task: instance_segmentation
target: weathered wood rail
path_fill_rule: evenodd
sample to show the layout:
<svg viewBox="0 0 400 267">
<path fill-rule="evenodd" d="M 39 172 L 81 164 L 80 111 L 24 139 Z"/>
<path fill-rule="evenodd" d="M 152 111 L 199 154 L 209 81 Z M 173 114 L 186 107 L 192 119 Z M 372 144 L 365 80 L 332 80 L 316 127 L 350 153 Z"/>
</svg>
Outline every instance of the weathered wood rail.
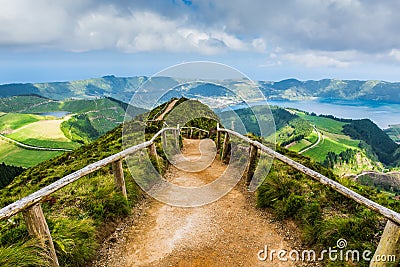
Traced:
<svg viewBox="0 0 400 267">
<path fill-rule="evenodd" d="M 9 205 L 1 209 L 0 210 L 0 221 L 8 218 L 20 212 L 22 212 L 29 234 L 41 240 L 47 249 L 50 257 L 52 266 L 59 266 L 57 257 L 50 232 L 44 215 L 41 207 L 41 203 L 45 197 L 78 180 L 86 175 L 94 172 L 110 164 L 112 164 L 115 186 L 126 199 L 127 197 L 124 176 L 122 165 L 122 160 L 129 155 L 146 148 L 149 148 L 150 155 L 156 155 L 155 140 L 167 131 L 172 131 L 175 133 L 180 130 L 178 125 L 178 128 L 164 128 L 155 134 L 150 140 L 124 150 L 118 153 L 88 165 L 85 167 L 68 175 L 45 187 Z"/>
<path fill-rule="evenodd" d="M 126 199 L 127 196 L 123 171 L 122 166 L 122 160 L 129 155 L 144 149 L 149 148 L 149 153 L 152 157 L 157 155 L 155 144 L 155 139 L 161 136 L 165 143 L 166 137 L 166 131 L 172 131 L 174 138 L 178 138 L 182 129 L 191 130 L 186 134 L 191 137 L 194 129 L 208 135 L 209 131 L 194 127 L 179 127 L 175 128 L 165 128 L 156 133 L 150 140 L 127 149 L 91 164 L 62 178 L 51 184 L 5 207 L 0 210 L 0 221 L 8 218 L 22 211 L 29 234 L 42 240 L 43 244 L 48 250 L 52 266 L 59 266 L 57 257 L 50 232 L 42 209 L 41 204 L 44 198 L 79 179 L 110 164 L 112 165 L 116 187 Z M 400 259 L 400 214 L 366 198 L 355 192 L 319 173 L 279 153 L 256 141 L 250 139 L 232 130 L 221 128 L 217 124 L 217 149 L 221 150 L 221 159 L 227 158 L 230 135 L 235 136 L 250 144 L 249 161 L 246 177 L 247 184 L 251 181 L 253 175 L 255 162 L 259 151 L 263 152 L 287 164 L 313 178 L 325 185 L 368 208 L 377 212 L 384 216 L 388 221 L 380 242 L 374 256 L 379 255 L 395 255 L 397 264 Z M 385 262 L 375 262 L 370 262 L 370 266 L 387 266 Z M 225 134 L 222 149 L 220 145 L 223 132 Z"/>
<path fill-rule="evenodd" d="M 205 136 L 209 135 L 209 131 L 200 128 L 194 127 L 180 127 L 180 128 L 182 132 L 187 131 L 186 134 L 186 135 L 188 138 L 192 138 L 195 133 L 198 132 L 198 134 L 199 140 L 202 136 L 203 138 L 202 134 L 203 132 L 204 136 Z"/>
<path fill-rule="evenodd" d="M 334 190 L 366 207 L 379 213 L 388 219 L 385 229 L 375 253 L 374 257 L 384 255 L 395 255 L 397 262 L 390 266 L 398 266 L 400 259 L 400 214 L 377 203 L 351 190 L 337 182 L 332 180 L 325 176 L 289 158 L 260 143 L 229 129 L 221 128 L 217 124 L 217 149 L 220 145 L 221 133 L 224 132 L 225 136 L 221 155 L 221 159 L 224 159 L 227 155 L 227 144 L 229 141 L 229 135 L 235 136 L 250 144 L 250 159 L 247 170 L 247 182 L 250 182 L 254 169 L 250 167 L 255 163 L 257 157 L 256 156 L 259 150 L 285 163 L 303 173 L 311 177 Z M 371 261 L 370 266 L 389 266 L 386 262 Z"/>
</svg>

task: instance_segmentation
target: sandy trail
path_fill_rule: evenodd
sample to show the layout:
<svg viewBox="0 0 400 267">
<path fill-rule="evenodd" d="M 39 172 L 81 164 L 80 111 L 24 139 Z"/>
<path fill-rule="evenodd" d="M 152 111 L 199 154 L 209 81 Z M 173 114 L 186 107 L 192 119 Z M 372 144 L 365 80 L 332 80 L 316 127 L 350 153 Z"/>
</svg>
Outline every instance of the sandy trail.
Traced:
<svg viewBox="0 0 400 267">
<path fill-rule="evenodd" d="M 101 251 L 101 256 L 94 266 L 254 266 L 294 266 L 293 262 L 280 262 L 276 259 L 272 262 L 268 260 L 264 262 L 258 260 L 256 253 L 266 245 L 271 249 L 280 249 L 291 250 L 290 246 L 278 232 L 279 226 L 275 223 L 263 212 L 255 209 L 254 196 L 244 190 L 244 185 L 239 183 L 232 191 L 217 201 L 204 206 L 193 208 L 182 208 L 174 207 L 150 199 L 141 208 L 142 214 L 130 224 L 119 232 L 114 234 L 119 237 L 104 245 Z M 217 178 L 227 167 L 218 160 L 214 160 L 210 166 L 199 172 L 185 172 L 178 169 L 173 166 L 169 167 L 165 178 L 179 185 L 188 186 L 195 186 L 209 183 Z M 183 153 L 185 157 L 194 159 L 201 156 L 199 149 L 199 140 L 187 140 L 184 143 Z"/>
</svg>

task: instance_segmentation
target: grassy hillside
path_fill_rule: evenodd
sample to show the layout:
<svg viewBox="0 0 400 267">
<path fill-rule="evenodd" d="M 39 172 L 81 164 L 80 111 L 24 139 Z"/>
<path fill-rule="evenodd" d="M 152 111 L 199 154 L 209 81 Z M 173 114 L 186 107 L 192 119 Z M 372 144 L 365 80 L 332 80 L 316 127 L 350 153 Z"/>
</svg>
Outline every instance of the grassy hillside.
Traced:
<svg viewBox="0 0 400 267">
<path fill-rule="evenodd" d="M 367 144 L 370 146 L 381 162 L 387 165 L 396 164 L 400 157 L 395 155 L 396 151 L 399 147 L 393 140 L 376 125 L 368 119 L 361 120 L 354 120 L 348 124 L 343 127 L 343 132 L 348 135 L 355 139 L 363 140 Z"/>
<path fill-rule="evenodd" d="M 391 126 L 383 131 L 394 141 L 398 143 L 400 143 L 400 124 L 396 124 L 398 125 L 389 125 Z"/>
<path fill-rule="evenodd" d="M 125 111 L 128 105 L 115 99 L 109 98 L 86 100 L 74 100 L 58 101 L 49 99 L 35 95 L 27 96 L 16 96 L 8 98 L 0 98 L 0 110 L 3 111 L 0 117 L 0 132 L 12 139 L 28 145 L 51 148 L 56 148 L 73 149 L 84 143 L 88 143 L 96 139 L 100 136 L 119 125 L 124 119 Z M 2 142 L 2 150 L 4 153 L 0 155 L 0 159 L 9 164 L 26 167 L 31 167 L 43 161 L 60 154 L 59 152 L 37 151 L 24 149 L 8 143 Z M 50 116 L 43 116 L 35 114 L 50 114 L 53 112 L 68 112 L 72 115 L 60 119 Z M 133 115 L 140 114 L 146 110 L 138 108 L 131 108 Z"/>
<path fill-rule="evenodd" d="M 300 229 L 305 246 L 310 247 L 317 251 L 335 246 L 338 239 L 343 238 L 348 242 L 346 249 L 357 249 L 361 251 L 368 249 L 374 251 L 379 240 L 376 235 L 382 232 L 385 221 L 377 214 L 321 184 L 292 168 L 278 161 L 274 161 L 272 169 L 258 190 L 257 197 L 259 207 L 270 209 L 278 220 L 287 220 L 295 223 Z M 390 194 L 382 193 L 368 186 L 363 186 L 345 178 L 338 178 L 331 170 L 321 166 L 308 158 L 282 148 L 278 148 L 279 152 L 328 177 L 339 182 L 360 194 L 394 210 L 400 213 L 400 202 L 392 199 Z M 335 262 L 331 263 L 325 262 L 329 266 L 338 266 L 344 262 Z M 369 266 L 368 262 L 360 262 L 358 266 Z"/>
<path fill-rule="evenodd" d="M 64 120 L 58 119 L 53 119 L 49 120 L 48 119 L 34 122 L 14 130 L 12 133 L 5 135 L 14 140 L 16 140 L 22 143 L 34 146 L 53 148 L 58 148 L 73 149 L 79 146 L 79 144 L 75 142 L 71 142 L 71 140 L 66 137 L 61 130 L 61 125 Z"/>
<path fill-rule="evenodd" d="M 51 110 L 57 110 L 59 103 L 56 101 L 36 95 L 23 95 L 21 96 L 14 96 L 6 98 L 0 98 L 0 111 L 8 113 L 34 113 L 43 112 Z"/>
<path fill-rule="evenodd" d="M 103 134 L 114 128 L 123 122 L 126 108 L 128 107 L 128 104 L 111 98 L 85 99 L 76 100 L 72 99 L 64 101 L 58 101 L 45 98 L 35 95 L 28 96 L 17 96 L 0 99 L 0 111 L 5 112 L 13 112 L 14 115 L 5 115 L 0 121 L 0 129 L 5 128 L 11 123 L 17 123 L 17 125 L 13 125 L 12 129 L 18 128 L 26 124 L 31 123 L 43 118 L 31 114 L 39 114 L 59 111 L 70 112 L 73 116 L 70 122 L 62 124 L 62 129 L 65 135 L 72 140 L 88 142 L 94 140 Z M 135 108 L 130 108 L 133 112 L 132 116 L 145 112 L 145 109 Z M 76 122 L 82 118 L 81 126 L 75 128 Z M 11 116 L 14 122 L 6 122 Z M 18 113 L 23 113 L 27 115 L 22 114 L 16 115 Z M 95 128 L 94 132 L 91 128 Z M 84 131 L 88 128 L 88 132 Z M 2 120 L 4 125 L 2 127 Z"/>
<path fill-rule="evenodd" d="M 1 139 L 0 140 L 0 162 L 4 162 L 8 165 L 20 166 L 26 168 L 34 166 L 41 162 L 45 161 L 63 153 L 54 151 L 40 151 L 24 149 L 9 143 Z"/>
<path fill-rule="evenodd" d="M 130 213 L 130 207 L 136 203 L 141 194 L 138 188 L 127 170 L 125 172 L 129 201 L 125 201 L 123 197 L 114 190 L 113 176 L 110 168 L 105 168 L 86 177 L 54 194 L 42 205 L 53 237 L 60 262 L 64 266 L 83 266 L 94 254 L 96 249 L 109 228 L 104 228 L 105 223 L 109 224 Z M 121 126 L 117 128 L 90 145 L 83 146 L 70 153 L 66 153 L 38 165 L 26 171 L 21 175 L 14 179 L 13 183 L 0 191 L 0 206 L 4 206 L 43 187 L 60 178 L 91 163 L 121 150 Z M 17 215 L 10 220 L 1 222 L 0 239 L 0 256 L 3 249 L 16 252 L 12 257 L 21 257 L 16 249 L 29 240 L 26 228 L 21 216 Z M 36 251 L 30 251 L 31 255 L 35 255 Z M 9 247 L 17 243 L 18 247 Z M 1 259 L 0 263 L 4 263 L 5 259 Z"/>
<path fill-rule="evenodd" d="M 6 186 L 11 183 L 14 178 L 15 177 L 21 174 L 24 170 L 24 168 L 10 165 L 6 165 L 3 161 L 1 164 L 0 162 L 0 189 L 4 188 Z"/>
<path fill-rule="evenodd" d="M 395 143 L 389 140 L 385 133 L 375 125 L 366 125 L 362 125 L 357 129 L 364 132 L 357 135 L 351 134 L 344 130 L 356 123 L 357 125 L 357 120 L 341 119 L 326 115 L 317 116 L 309 113 L 294 109 L 285 109 L 277 107 L 271 107 L 271 111 L 276 125 L 276 134 L 268 136 L 265 139 L 270 142 L 275 142 L 279 145 L 284 146 L 292 151 L 301 153 L 320 163 L 330 167 L 335 166 L 335 172 L 340 175 L 351 174 L 357 174 L 365 170 L 382 170 L 383 166 L 381 163 L 388 164 L 383 158 L 378 157 L 378 154 L 384 152 L 388 147 L 382 148 L 382 143 L 390 143 L 391 147 L 398 147 Z M 236 111 L 240 119 L 249 131 L 259 135 L 259 129 L 254 115 L 250 109 L 240 109 Z M 228 120 L 237 120 L 230 112 L 221 112 L 221 117 L 229 115 Z M 387 152 L 396 159 L 400 156 L 395 150 Z M 252 109 L 258 109 L 259 112 L 266 113 L 263 106 L 256 106 Z M 261 123 L 268 123 L 267 118 L 261 117 Z M 382 140 L 379 142 L 372 142 L 371 140 Z M 368 131 L 373 126 L 375 131 Z M 368 132 L 370 137 L 363 135 Z M 235 121 L 235 126 L 239 123 Z"/>
<path fill-rule="evenodd" d="M 349 243 L 349 248 L 368 249 L 374 250 L 376 243 L 375 234 L 381 231 L 378 216 L 285 165 L 276 161 L 272 170 L 257 193 L 258 205 L 263 208 L 270 208 L 278 219 L 293 219 L 299 226 L 303 234 L 302 239 L 311 247 L 324 248 L 335 245 L 338 238 L 345 238 Z M 104 168 L 83 178 L 46 198 L 42 206 L 53 237 L 58 256 L 62 266 L 85 266 L 93 256 L 101 241 L 115 226 L 115 222 L 134 211 L 132 207 L 143 195 L 124 165 L 124 171 L 128 195 L 128 201 L 115 191 L 111 168 Z M 63 154 L 27 170 L 5 188 L 0 190 L 0 207 L 7 205 L 91 163 L 122 150 L 122 126 L 120 125 L 94 142 L 80 147 L 74 151 Z M 5 265 L 29 255 L 32 261 L 22 260 L 17 263 L 21 266 L 38 265 L 45 265 L 44 258 L 39 249 L 30 245 L 27 230 L 21 215 L 17 215 L 8 220 L 0 223 L 0 255 L 13 255 L 0 257 L 0 265 Z M 345 179 L 340 179 L 330 170 L 308 158 L 278 147 L 278 151 L 311 168 L 331 178 L 340 182 L 367 197 L 400 212 L 400 203 L 389 199 L 386 195 L 368 187 L 364 187 Z M 215 121 L 210 120 L 190 121 L 188 124 L 207 128 L 215 127 Z M 157 122 L 145 129 L 149 138 L 163 123 Z M 149 174 L 149 169 L 132 169 L 134 177 L 139 177 Z M 157 108 L 149 113 L 151 118 L 164 109 L 168 103 Z M 158 142 L 157 150 L 161 156 L 161 146 Z M 134 156 L 139 161 L 143 157 L 139 154 Z M 138 127 L 143 124 L 133 124 L 129 128 Z M 161 166 L 165 166 L 161 158 Z M 179 105 L 185 100 L 181 99 Z"/>
<path fill-rule="evenodd" d="M 55 118 L 29 114 L 7 113 L 0 117 L 0 133 L 10 138 L 28 145 L 55 148 L 62 148 L 71 149 L 76 148 L 79 144 L 72 142 L 64 136 L 59 127 L 62 121 Z M 0 162 L 5 162 L 6 164 L 25 167 L 31 167 L 41 162 L 61 154 L 60 152 L 48 151 L 41 151 L 31 150 L 19 147 L 0 138 Z"/>
<path fill-rule="evenodd" d="M 28 114 L 9 113 L 7 114 L 3 114 L 0 118 L 0 133 L 6 134 L 8 132 L 12 132 L 10 131 L 15 130 L 31 123 L 38 122 L 39 120 L 43 120 L 47 119 L 45 117 L 36 115 Z"/>
<path fill-rule="evenodd" d="M 55 193 L 45 200 L 42 206 L 50 229 L 61 266 L 85 266 L 94 255 L 100 243 L 114 228 L 117 221 L 133 212 L 131 208 L 141 198 L 142 194 L 124 164 L 124 171 L 128 197 L 128 202 L 123 198 L 121 194 L 115 191 L 111 165 L 87 176 Z M 27 170 L 19 176 L 14 179 L 12 183 L 0 191 L 0 208 L 11 203 L 89 164 L 121 151 L 122 147 L 122 124 L 93 142 L 80 147 L 72 152 L 64 153 Z M 36 247 L 31 246 L 26 227 L 20 214 L 0 223 L 0 256 L 7 255 L 0 258 L 0 265 L 14 264 L 16 259 L 21 259 L 18 266 L 30 266 L 30 262 L 34 261 L 36 265 L 46 265 L 45 259 L 42 252 Z M 149 173 L 148 166 L 143 169 L 131 170 L 135 176 L 140 177 Z M 159 167 L 163 168 L 163 158 L 158 158 Z M 132 159 L 140 160 L 142 155 L 132 155 Z M 27 254 L 32 261 L 24 259 Z M 161 145 L 157 143 L 157 150 L 161 149 Z M 131 127 L 136 127 L 134 122 Z"/>
</svg>

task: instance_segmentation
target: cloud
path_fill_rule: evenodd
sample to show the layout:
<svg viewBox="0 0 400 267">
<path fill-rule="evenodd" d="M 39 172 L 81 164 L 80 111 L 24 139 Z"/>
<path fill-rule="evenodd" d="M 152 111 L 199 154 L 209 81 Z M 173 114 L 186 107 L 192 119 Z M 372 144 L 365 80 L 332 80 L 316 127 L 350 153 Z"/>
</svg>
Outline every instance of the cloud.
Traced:
<svg viewBox="0 0 400 267">
<path fill-rule="evenodd" d="M 206 0 L 199 1 L 177 0 L 130 1 L 126 0 L 75 0 L 63 1 L 41 0 L 0 0 L 0 47 L 34 49 L 52 48 L 67 51 L 117 50 L 127 53 L 150 52 L 155 51 L 179 53 L 196 53 L 210 55 L 236 51 L 267 54 L 274 53 L 274 47 L 281 47 L 286 53 L 276 53 L 278 60 L 284 59 L 306 65 L 347 67 L 356 58 L 348 59 L 338 56 L 340 52 L 355 51 L 366 60 L 368 54 L 372 59 L 392 51 L 391 56 L 381 57 L 381 60 L 398 59 L 397 52 L 400 45 L 400 17 L 396 13 L 400 8 L 400 1 L 394 0 L 381 1 L 367 0 L 303 0 L 273 1 L 255 0 L 248 3 L 241 0 L 222 1 Z"/>
<path fill-rule="evenodd" d="M 389 54 L 389 56 L 393 57 L 394 59 L 400 62 L 400 50 L 398 49 L 392 49 Z"/>
<path fill-rule="evenodd" d="M 52 47 L 52 48 L 78 52 L 96 50 L 117 50 L 128 53 L 158 51 L 209 54 L 214 54 L 226 51 L 247 51 L 253 49 L 255 44 L 261 45 L 260 39 L 241 40 L 233 34 L 227 33 L 223 29 L 202 23 L 192 23 L 187 13 L 172 17 L 165 16 L 155 11 L 151 7 L 138 9 L 133 7 L 129 7 L 122 10 L 120 6 L 114 4 L 104 3 L 100 5 L 92 5 L 88 2 L 81 6 L 78 1 L 64 6 L 59 3 L 54 4 L 50 1 L 40 0 L 34 2 L 17 0 L 15 2 L 0 0 L 0 4 L 6 7 L 0 11 L 0 46 Z M 189 1 L 183 3 L 190 6 Z"/>
<path fill-rule="evenodd" d="M 344 68 L 349 66 L 350 64 L 351 57 L 348 58 L 347 61 L 344 59 L 343 55 L 338 55 L 337 53 L 315 52 L 309 52 L 311 51 L 303 53 L 297 54 L 292 53 L 284 54 L 283 58 L 287 60 L 301 65 L 307 67 L 311 68 L 320 67 L 329 67 Z"/>
</svg>

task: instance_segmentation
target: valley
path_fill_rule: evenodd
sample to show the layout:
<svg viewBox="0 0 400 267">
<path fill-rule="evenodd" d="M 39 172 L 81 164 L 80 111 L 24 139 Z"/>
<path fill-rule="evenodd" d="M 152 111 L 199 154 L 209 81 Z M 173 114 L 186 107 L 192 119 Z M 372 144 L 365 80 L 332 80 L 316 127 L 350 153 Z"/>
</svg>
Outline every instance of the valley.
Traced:
<svg viewBox="0 0 400 267">
<path fill-rule="evenodd" d="M 72 100 L 60 101 L 48 99 L 37 95 L 27 95 L 23 96 L 15 96 L 7 98 L 0 98 L 0 132 L 5 138 L 2 139 L 2 151 L 7 151 L 7 153 L 0 153 L 0 162 L 4 162 L 9 165 L 20 166 L 25 168 L 34 166 L 43 161 L 58 155 L 62 154 L 62 149 L 66 151 L 75 149 L 84 144 L 93 141 L 103 134 L 119 125 L 123 121 L 127 104 L 112 99 L 102 98 L 87 100 L 83 99 L 79 100 Z M 144 111 L 140 109 L 136 109 L 138 114 Z M 49 151 L 53 149 L 61 150 L 59 151 Z"/>
</svg>

